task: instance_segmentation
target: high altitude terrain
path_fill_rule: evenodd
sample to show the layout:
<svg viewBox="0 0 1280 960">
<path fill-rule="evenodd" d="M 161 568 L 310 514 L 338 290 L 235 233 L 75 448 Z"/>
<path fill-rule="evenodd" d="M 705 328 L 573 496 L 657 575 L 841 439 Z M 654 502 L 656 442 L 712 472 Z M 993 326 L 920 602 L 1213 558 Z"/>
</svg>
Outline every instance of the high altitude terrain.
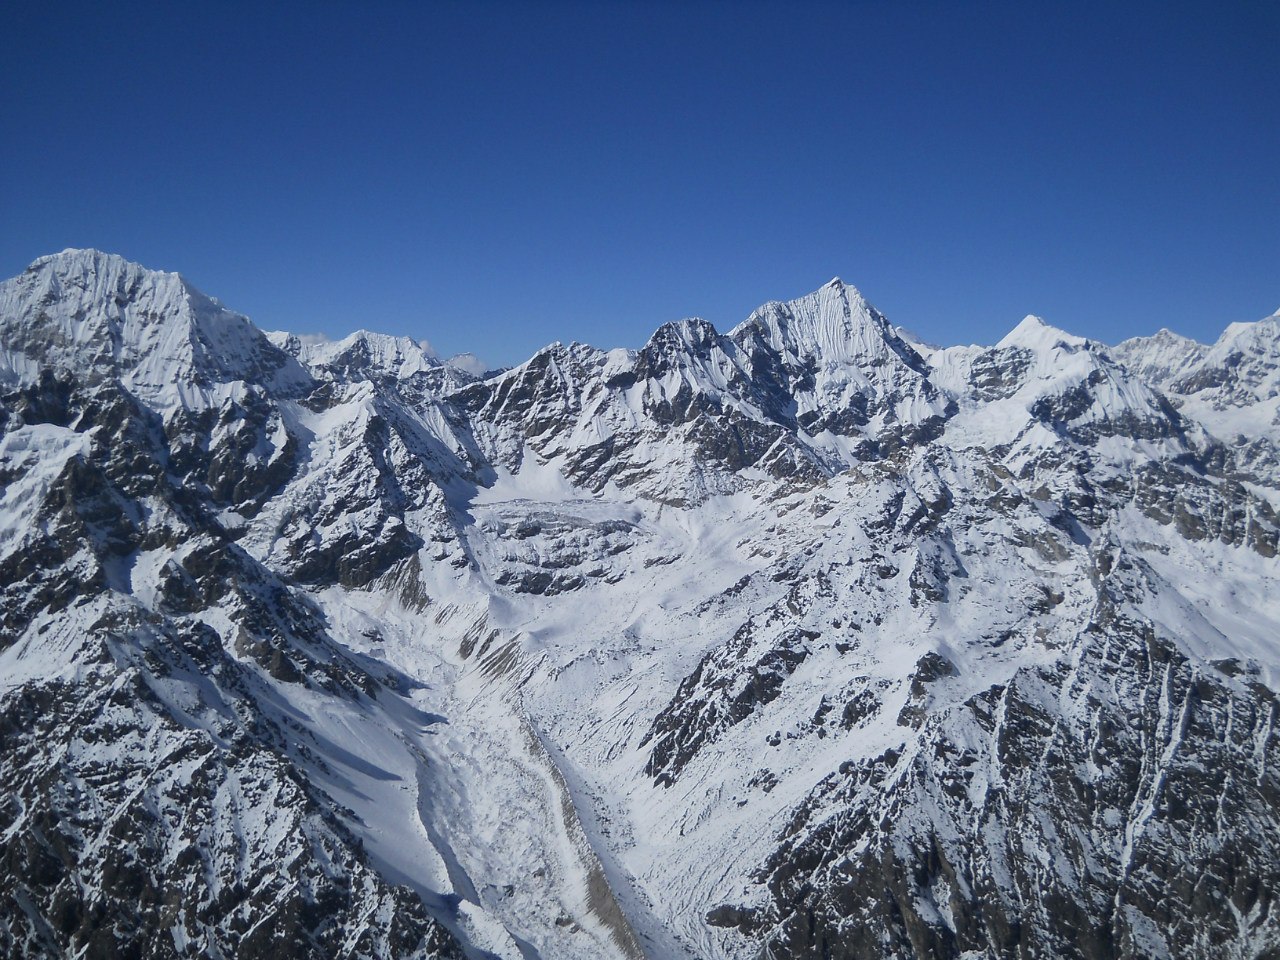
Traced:
<svg viewBox="0 0 1280 960">
<path fill-rule="evenodd" d="M 404 341 L 364 332 L 321 346 L 261 331 L 183 281 L 99 252 L 71 249 L 0 285 L 0 947 L 4 956 L 585 958 L 1280 957 L 1280 560 L 1280 316 L 1232 326 L 1210 347 L 1165 332 L 1109 348 L 1027 318 L 995 347 L 929 348 L 895 328 L 855 290 L 836 281 L 795 302 L 767 304 L 727 335 L 696 319 L 662 326 L 639 352 L 554 344 L 518 367 L 480 380 Z"/>
</svg>

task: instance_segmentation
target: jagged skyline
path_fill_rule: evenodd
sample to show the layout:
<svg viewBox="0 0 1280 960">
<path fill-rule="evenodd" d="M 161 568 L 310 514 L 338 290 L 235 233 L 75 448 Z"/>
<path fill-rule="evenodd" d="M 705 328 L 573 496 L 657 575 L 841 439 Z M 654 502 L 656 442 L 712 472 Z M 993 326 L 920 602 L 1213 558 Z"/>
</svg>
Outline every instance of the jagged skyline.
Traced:
<svg viewBox="0 0 1280 960">
<path fill-rule="evenodd" d="M 516 363 L 553 338 L 638 348 L 660 323 L 699 314 L 726 330 L 764 300 L 799 296 L 835 274 L 860 287 L 892 320 L 931 341 L 993 343 L 1027 312 L 1104 341 L 1168 328 L 1206 341 L 1223 321 L 1253 321 L 1279 307 L 1280 191 L 1272 160 L 1280 151 L 1280 107 L 1268 69 L 1280 32 L 1275 5 L 1245 4 L 1216 9 L 1159 4 L 1031 9 L 1024 5 L 496 4 L 223 6 L 193 9 L 144 2 L 109 7 L 30 4 L 13 12 L 0 41 L 4 116 L 11 132 L 0 145 L 0 179 L 7 229 L 0 241 L 0 276 L 19 272 L 34 256 L 72 246 L 95 246 L 186 275 L 268 328 L 341 336 L 360 327 L 428 340 L 445 354 L 471 350 L 495 364 Z"/>
</svg>

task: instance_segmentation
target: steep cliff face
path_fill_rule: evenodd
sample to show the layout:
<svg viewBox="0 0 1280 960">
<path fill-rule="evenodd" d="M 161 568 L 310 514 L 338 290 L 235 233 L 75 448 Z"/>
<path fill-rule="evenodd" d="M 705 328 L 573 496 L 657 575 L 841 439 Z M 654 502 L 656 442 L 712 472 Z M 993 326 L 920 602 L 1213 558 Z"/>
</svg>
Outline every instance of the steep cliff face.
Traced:
<svg viewBox="0 0 1280 960">
<path fill-rule="evenodd" d="M 182 281 L 94 251 L 65 251 L 0 286 L 0 771 L 8 790 L 0 808 L 0 952 L 38 956 L 701 957 L 1258 957 L 1280 954 L 1280 706 L 1280 463 L 1275 414 L 1280 333 L 1274 318 L 1232 327 L 1211 347 L 1164 333 L 1111 348 L 1027 318 L 994 348 L 918 346 L 839 280 L 793 302 L 767 304 L 726 336 L 701 320 L 666 324 L 638 352 L 553 344 L 521 366 L 481 380 L 411 342 L 364 332 L 320 346 L 259 330 Z"/>
</svg>

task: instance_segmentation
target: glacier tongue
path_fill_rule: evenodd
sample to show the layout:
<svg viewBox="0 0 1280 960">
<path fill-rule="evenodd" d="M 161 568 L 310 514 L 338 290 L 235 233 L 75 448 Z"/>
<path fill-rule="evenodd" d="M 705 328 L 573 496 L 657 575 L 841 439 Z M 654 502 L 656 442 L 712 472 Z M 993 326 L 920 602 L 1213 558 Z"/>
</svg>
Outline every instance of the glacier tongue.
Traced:
<svg viewBox="0 0 1280 960">
<path fill-rule="evenodd" d="M 8 955 L 503 958 L 1244 957 L 1280 951 L 1280 604 L 1280 460 L 1276 427 L 1280 323 L 1235 324 L 1210 348 L 1165 332 L 1109 348 L 1027 318 L 994 347 L 917 347 L 839 279 L 796 301 L 766 304 L 726 335 L 696 318 L 662 326 L 638 352 L 555 343 L 518 367 L 481 379 L 407 340 L 362 331 L 326 344 L 260 331 L 181 280 L 96 251 L 64 251 L 0 287 L 0 775 L 10 794 L 0 805 L 0 951 Z"/>
</svg>

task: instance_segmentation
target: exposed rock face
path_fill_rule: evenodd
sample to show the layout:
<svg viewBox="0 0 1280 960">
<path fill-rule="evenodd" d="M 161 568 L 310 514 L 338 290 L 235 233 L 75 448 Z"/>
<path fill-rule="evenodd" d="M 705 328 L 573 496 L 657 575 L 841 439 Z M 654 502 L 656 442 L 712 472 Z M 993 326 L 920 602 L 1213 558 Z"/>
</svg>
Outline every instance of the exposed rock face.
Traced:
<svg viewBox="0 0 1280 960">
<path fill-rule="evenodd" d="M 1275 318 L 1230 328 L 1210 347 L 1165 332 L 1110 348 L 1027 318 L 994 348 L 918 346 L 839 280 L 793 302 L 767 304 L 726 336 L 698 319 L 663 325 L 639 352 L 554 344 L 517 368 L 479 380 L 405 340 L 363 332 L 323 345 L 260 331 L 177 278 L 92 251 L 65 251 L 0 286 L 0 783 L 0 953 L 18 956 L 745 958 L 1280 957 L 1280 560 L 1280 327 Z"/>
<path fill-rule="evenodd" d="M 6 904 L 0 936 L 6 954 L 13 956 L 148 956 L 329 957 L 351 952 L 371 956 L 462 957 L 457 944 L 410 890 L 390 883 L 369 864 L 356 838 L 291 758 L 308 744 L 263 707 L 258 679 L 225 651 L 215 630 L 185 625 L 182 633 L 109 612 L 91 626 L 99 640 L 57 637 L 83 668 L 78 678 L 34 678 L 4 701 L 2 777 L 9 786 L 3 816 L 6 855 L 0 890 Z M 264 645 L 252 652 L 271 677 L 304 683 L 304 674 L 279 650 Z M 173 702 L 173 690 L 189 689 L 185 702 Z"/>
<path fill-rule="evenodd" d="M 817 785 L 782 833 L 782 843 L 755 876 L 770 889 L 771 906 L 738 922 L 765 932 L 774 956 L 983 955 L 1094 957 L 1267 955 L 1277 947 L 1275 923 L 1252 925 L 1240 918 L 1273 915 L 1280 839 L 1275 818 L 1280 779 L 1264 760 L 1278 748 L 1273 691 L 1195 667 L 1145 625 L 1119 613 L 1137 585 L 1134 570 L 1124 558 L 1105 578 L 1097 619 L 1053 667 L 1018 670 L 1011 679 L 925 720 L 914 743 L 842 769 Z"/>
</svg>

